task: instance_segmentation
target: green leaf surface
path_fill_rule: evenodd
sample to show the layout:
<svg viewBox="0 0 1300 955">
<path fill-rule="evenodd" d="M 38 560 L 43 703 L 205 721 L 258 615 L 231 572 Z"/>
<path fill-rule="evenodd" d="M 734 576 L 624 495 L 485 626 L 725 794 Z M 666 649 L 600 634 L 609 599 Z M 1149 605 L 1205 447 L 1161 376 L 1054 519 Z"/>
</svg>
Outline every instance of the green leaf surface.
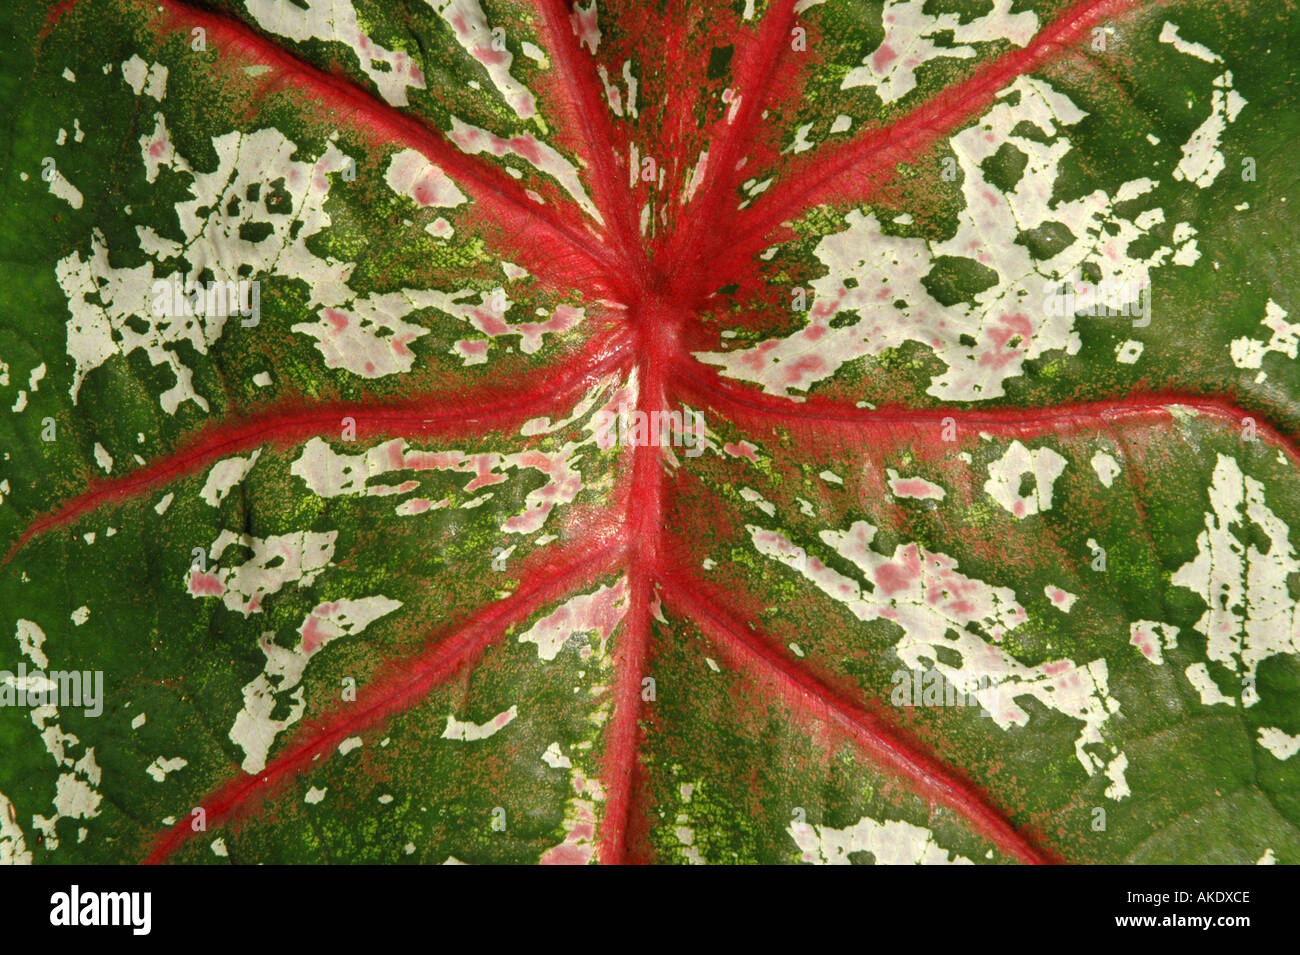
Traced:
<svg viewBox="0 0 1300 955">
<path fill-rule="evenodd" d="M 18 1 L 0 13 L 0 100 L 9 116 L 0 166 L 0 863 L 1231 863 L 1300 862 L 1300 389 L 1294 150 L 1299 142 L 1291 3 L 1099 0 L 742 0 L 691 4 L 548 0 L 78 0 L 52 5 Z"/>
</svg>

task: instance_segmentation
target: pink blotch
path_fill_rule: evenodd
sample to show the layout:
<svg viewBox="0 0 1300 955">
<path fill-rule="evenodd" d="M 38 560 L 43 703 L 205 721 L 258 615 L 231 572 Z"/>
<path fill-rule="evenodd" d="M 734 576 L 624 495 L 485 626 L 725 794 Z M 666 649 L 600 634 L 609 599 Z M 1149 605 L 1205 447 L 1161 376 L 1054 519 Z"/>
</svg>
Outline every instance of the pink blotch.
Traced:
<svg viewBox="0 0 1300 955">
<path fill-rule="evenodd" d="M 498 316 L 488 309 L 480 308 L 471 309 L 470 317 L 472 322 L 477 329 L 491 336 L 501 335 L 509 331 L 509 326 Z"/>
<path fill-rule="evenodd" d="M 825 362 L 821 357 L 814 355 L 804 355 L 791 365 L 787 367 L 783 376 L 786 384 L 796 384 L 803 381 L 804 377 L 825 369 Z"/>
<path fill-rule="evenodd" d="M 540 865 L 585 865 L 589 863 L 593 854 L 593 847 L 589 845 L 579 846 L 564 843 L 547 851 L 540 860 Z"/>
<path fill-rule="evenodd" d="M 936 495 L 928 482 L 919 478 L 907 478 L 891 482 L 891 488 L 894 494 L 900 497 L 928 498 Z"/>
<path fill-rule="evenodd" d="M 595 53 L 599 39 L 599 33 L 597 23 L 597 10 L 596 5 L 593 1 L 586 10 L 579 6 L 575 6 L 572 11 L 573 25 L 580 41 L 580 45 L 586 45 L 591 52 Z"/>
<path fill-rule="evenodd" d="M 884 563 L 875 570 L 875 581 L 888 596 L 907 589 L 920 578 L 921 570 L 917 545 L 911 544 L 901 553 L 898 562 Z"/>
<path fill-rule="evenodd" d="M 188 587 L 192 596 L 220 596 L 224 594 L 226 589 L 222 580 L 214 574 L 201 572 L 191 572 Z"/>
<path fill-rule="evenodd" d="M 493 455 L 479 454 L 472 459 L 477 475 L 465 487 L 465 492 L 471 492 L 481 487 L 499 484 L 506 480 L 505 475 L 492 472 L 497 460 Z"/>
<path fill-rule="evenodd" d="M 478 46 L 473 49 L 472 55 L 486 66 L 500 65 L 506 62 L 507 58 L 507 54 L 503 51 L 495 50 L 489 46 Z"/>
<path fill-rule="evenodd" d="M 1149 660 L 1154 660 L 1157 652 L 1154 640 L 1153 635 L 1144 630 L 1139 630 L 1132 635 L 1130 642 L 1135 647 Z"/>
<path fill-rule="evenodd" d="M 301 648 L 303 653 L 312 655 L 324 642 L 327 634 L 320 626 L 317 614 L 321 608 L 317 608 L 306 620 L 300 630 L 301 636 Z"/>
<path fill-rule="evenodd" d="M 896 60 L 898 55 L 889 44 L 883 44 L 872 56 L 872 67 L 877 73 L 881 73 L 892 63 Z"/>
<path fill-rule="evenodd" d="M 537 140 L 530 134 L 523 134 L 512 138 L 508 142 L 509 147 L 522 158 L 534 165 L 539 165 L 542 160 Z"/>
<path fill-rule="evenodd" d="M 734 443 L 730 443 L 724 444 L 724 450 L 729 456 L 745 458 L 752 462 L 757 463 L 756 453 L 757 447 L 747 441 L 743 441 L 738 444 Z"/>
</svg>

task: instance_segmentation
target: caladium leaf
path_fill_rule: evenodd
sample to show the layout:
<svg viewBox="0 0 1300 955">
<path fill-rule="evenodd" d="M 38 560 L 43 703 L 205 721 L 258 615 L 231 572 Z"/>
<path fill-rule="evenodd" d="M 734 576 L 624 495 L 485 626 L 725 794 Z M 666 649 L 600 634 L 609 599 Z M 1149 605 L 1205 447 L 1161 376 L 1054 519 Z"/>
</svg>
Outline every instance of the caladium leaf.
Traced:
<svg viewBox="0 0 1300 955">
<path fill-rule="evenodd" d="M 1292 153 L 1299 133 L 1286 53 L 1294 19 L 1285 5 L 1011 0 L 746 0 L 711 4 L 481 0 L 74 1 L 12 4 L 5 14 L 6 202 L 0 234 L 0 538 L 0 861 L 19 862 L 1266 862 L 1300 860 L 1300 462 Z"/>
</svg>

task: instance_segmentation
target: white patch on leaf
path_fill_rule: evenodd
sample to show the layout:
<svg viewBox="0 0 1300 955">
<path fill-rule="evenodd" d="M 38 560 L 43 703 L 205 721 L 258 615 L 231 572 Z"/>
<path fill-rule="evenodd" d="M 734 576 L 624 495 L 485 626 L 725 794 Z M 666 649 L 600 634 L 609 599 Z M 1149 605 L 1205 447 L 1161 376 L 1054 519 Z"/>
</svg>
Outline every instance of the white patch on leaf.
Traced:
<svg viewBox="0 0 1300 955">
<path fill-rule="evenodd" d="M 43 670 L 49 666 L 48 658 L 42 650 L 46 637 L 42 629 L 32 621 L 24 619 L 18 619 L 16 626 L 15 636 L 20 652 L 29 658 L 38 669 Z"/>
<path fill-rule="evenodd" d="M 441 169 L 430 162 L 424 155 L 413 149 L 404 149 L 391 156 L 384 180 L 394 192 L 407 196 L 423 207 L 454 208 L 469 200 Z"/>
<path fill-rule="evenodd" d="M 1181 159 L 1173 174 L 1175 179 L 1189 181 L 1201 188 L 1206 188 L 1214 182 L 1227 165 L 1220 148 L 1222 139 L 1228 125 L 1234 121 L 1247 102 L 1233 87 L 1233 74 L 1226 70 L 1213 81 L 1210 115 L 1194 132 L 1183 146 Z M 1177 51 L 1209 63 L 1223 63 L 1222 59 L 1203 45 L 1182 40 L 1178 34 L 1178 26 L 1166 20 L 1159 36 L 1160 42 L 1172 45 Z"/>
<path fill-rule="evenodd" d="M 84 195 L 64 176 L 61 171 L 55 168 L 48 183 L 48 189 L 49 193 L 66 202 L 75 210 L 81 209 L 84 203 Z"/>
<path fill-rule="evenodd" d="M 579 465 L 583 449 L 599 446 L 600 439 L 608 436 L 591 416 L 583 425 L 588 436 L 545 451 L 530 449 L 510 453 L 490 452 L 469 453 L 456 450 L 423 451 L 411 448 L 405 439 L 395 438 L 356 454 L 337 452 L 324 439 L 312 438 L 289 468 L 315 494 L 327 498 L 342 496 L 403 496 L 419 490 L 422 482 L 412 478 L 396 484 L 374 482 L 387 472 L 451 472 L 473 476 L 461 489 L 466 494 L 507 482 L 509 471 L 538 471 L 547 478 L 547 484 L 526 494 L 523 511 L 502 518 L 502 532 L 527 535 L 540 529 L 554 508 L 571 503 L 584 485 Z M 552 426 L 547 418 L 530 419 L 521 428 L 522 435 L 533 436 L 555 430 L 580 416 L 589 416 L 604 385 L 597 385 L 579 403 L 570 417 Z M 412 515 L 445 506 L 444 502 L 416 504 L 431 498 L 418 496 L 394 506 L 397 514 Z M 618 389 L 598 413 L 603 414 L 627 397 L 627 389 Z"/>
<path fill-rule="evenodd" d="M 1144 343 L 1133 339 L 1129 339 L 1120 343 L 1116 348 L 1116 362 L 1120 364 L 1133 364 L 1137 362 L 1141 355 L 1144 349 Z"/>
<path fill-rule="evenodd" d="M 16 811 L 12 803 L 4 793 L 0 793 L 0 866 L 19 865 L 31 865 L 33 861 L 32 853 L 27 850 L 23 830 L 18 824 Z"/>
<path fill-rule="evenodd" d="M 273 275 L 303 281 L 311 293 L 307 306 L 342 304 L 355 295 L 346 283 L 353 265 L 317 257 L 307 249 L 307 241 L 331 223 L 323 208 L 330 186 L 325 174 L 342 170 L 348 159 L 331 144 L 315 163 L 292 160 L 299 148 L 273 127 L 247 134 L 234 131 L 212 139 L 217 165 L 212 172 L 197 171 L 173 148 L 160 113 L 154 132 L 140 138 L 141 149 L 150 182 L 164 166 L 189 179 L 189 198 L 175 205 L 181 240 L 168 246 L 150 232 L 140 234 L 141 250 L 154 253 L 142 266 L 114 268 L 104 234 L 95 228 L 88 257 L 76 250 L 56 263 L 56 277 L 68 301 L 67 350 L 76 365 L 70 392 L 75 404 L 85 376 L 112 358 L 142 349 L 153 365 L 169 367 L 176 383 L 159 397 L 161 406 L 170 415 L 187 399 L 207 411 L 209 402 L 192 388 L 192 370 L 182 362 L 182 343 L 204 356 L 222 335 L 231 309 L 196 309 L 194 314 L 169 315 L 156 299 L 154 281 L 183 282 L 173 246 L 179 248 L 194 275 L 208 271 L 213 283 L 231 283 Z M 268 234 L 255 241 L 242 235 L 244 225 L 270 226 Z"/>
<path fill-rule="evenodd" d="M 1047 585 L 1044 590 L 1045 595 L 1053 605 L 1064 612 L 1068 613 L 1072 608 L 1078 596 L 1053 585 Z"/>
<path fill-rule="evenodd" d="M 1102 657 L 1081 665 L 1067 659 L 1054 659 L 1032 667 L 1021 663 L 995 643 L 1029 618 L 1010 588 L 996 587 L 959 573 L 957 560 L 914 543 L 898 544 L 890 557 L 870 548 L 878 529 L 865 521 L 856 521 L 845 531 L 820 531 L 820 539 L 841 558 L 855 566 L 873 587 L 869 590 L 791 542 L 783 533 L 748 524 L 746 528 L 758 552 L 796 570 L 829 597 L 843 605 L 861 621 L 889 620 L 902 631 L 892 651 L 912 670 L 937 669 L 956 691 L 975 697 L 1001 730 L 1028 724 L 1030 714 L 1015 702 L 1018 697 L 1029 696 L 1048 709 L 1057 711 L 1083 723 L 1075 744 L 1075 754 L 1089 776 L 1104 770 L 1115 773 L 1109 792 L 1124 793 L 1119 749 L 1102 734 L 1109 717 L 1119 711 L 1119 702 L 1109 695 L 1107 661 Z M 961 660 L 957 665 L 943 661 L 954 653 Z"/>
<path fill-rule="evenodd" d="M 183 769 L 188 765 L 188 761 L 181 757 L 169 758 L 158 756 L 146 769 L 146 773 L 158 783 L 162 783 L 170 773 Z"/>
<path fill-rule="evenodd" d="M 558 742 L 552 742 L 542 754 L 542 761 L 552 768 L 572 768 L 572 763 L 570 759 L 562 753 Z"/>
<path fill-rule="evenodd" d="M 607 642 L 628 608 L 629 593 L 626 578 L 620 578 L 615 586 L 602 585 L 593 592 L 572 597 L 534 624 L 517 638 L 518 643 L 531 643 L 536 644 L 539 660 L 553 661 L 570 639 L 580 634 L 594 634 L 599 645 L 594 649 L 589 642 L 578 650 L 579 656 L 584 660 L 595 654 L 597 660 L 604 659 Z"/>
<path fill-rule="evenodd" d="M 525 121 L 536 115 L 536 98 L 510 71 L 514 56 L 505 44 L 498 44 L 506 49 L 498 49 L 494 41 L 493 31 L 478 0 L 425 0 L 451 28 L 460 46 L 485 69 L 493 85 L 514 114 Z"/>
<path fill-rule="evenodd" d="M 1174 572 L 1170 582 L 1199 595 L 1208 607 L 1193 628 L 1207 638 L 1207 659 L 1223 666 L 1242 684 L 1241 703 L 1248 708 L 1259 701 L 1255 680 L 1258 665 L 1270 656 L 1300 653 L 1300 608 L 1289 594 L 1288 577 L 1300 570 L 1300 562 L 1291 543 L 1289 526 L 1268 507 L 1263 483 L 1243 473 L 1235 458 L 1219 453 L 1209 492 L 1211 510 L 1204 514 L 1204 529 L 1197 535 L 1197 555 Z M 1227 699 L 1212 681 L 1203 663 L 1195 676 L 1189 667 L 1188 676 L 1205 700 L 1216 703 Z M 1233 528 L 1245 529 L 1249 523 L 1268 543 L 1265 551 L 1235 533 Z"/>
<path fill-rule="evenodd" d="M 120 65 L 123 77 L 135 96 L 147 95 L 160 103 L 165 97 L 169 69 L 156 61 L 148 65 L 139 55 L 134 55 Z"/>
<path fill-rule="evenodd" d="M 236 456 L 224 459 L 214 464 L 210 470 L 199 496 L 211 506 L 216 507 L 238 485 L 244 480 L 261 454 L 261 449 L 257 449 L 247 458 Z"/>
<path fill-rule="evenodd" d="M 1171 22 L 1165 20 L 1158 38 L 1161 43 L 1170 44 L 1179 52 L 1195 57 L 1209 63 L 1223 63 L 1222 58 L 1201 44 L 1184 40 L 1179 36 L 1179 27 Z"/>
<path fill-rule="evenodd" d="M 113 459 L 110 454 L 106 451 L 101 444 L 97 443 L 93 446 L 93 453 L 96 463 L 106 474 L 111 473 L 113 465 Z"/>
<path fill-rule="evenodd" d="M 328 644 L 341 637 L 357 635 L 377 619 L 399 608 L 402 602 L 381 596 L 370 596 L 357 599 L 344 598 L 318 605 L 306 618 L 298 630 L 299 637 L 290 648 L 274 641 L 274 632 L 265 632 L 257 643 L 267 659 L 263 672 L 242 688 L 243 706 L 229 732 L 229 738 L 246 753 L 241 766 L 246 773 L 257 774 L 265 769 L 269 752 L 277 736 L 300 719 L 306 706 L 301 680 L 311 659 Z M 279 703 L 289 703 L 289 710 L 283 719 L 271 718 Z"/>
<path fill-rule="evenodd" d="M 54 813 L 50 818 L 39 814 L 33 816 L 31 825 L 42 834 L 43 849 L 52 852 L 60 846 L 56 825 L 62 819 L 90 819 L 99 815 L 102 798 L 96 788 L 101 784 L 102 772 L 96 760 L 94 747 L 85 746 L 76 735 L 64 731 L 58 721 L 59 711 L 55 705 L 42 705 L 31 709 L 30 718 L 60 772 L 53 797 Z M 39 648 L 45 643 L 45 633 L 36 623 L 19 619 L 16 634 L 19 650 L 41 671 L 48 667 L 49 661 Z M 15 687 L 43 693 L 57 693 L 58 685 L 42 675 L 29 675 L 22 678 L 7 675 L 4 679 Z M 3 830 L 0 826 L 0 848 L 4 845 Z M 80 757 L 74 754 L 76 747 L 82 750 Z M 0 805 L 0 812 L 8 811 Z"/>
<path fill-rule="evenodd" d="M 1085 266 L 1099 273 L 1107 288 L 1149 289 L 1151 270 L 1172 262 L 1195 234 L 1189 225 L 1171 245 L 1159 245 L 1140 258 L 1127 251 L 1165 220 L 1160 209 L 1147 209 L 1128 218 L 1115 207 L 1149 194 L 1157 184 L 1146 178 L 1116 184 L 1111 192 L 1098 188 L 1071 199 L 1061 199 L 1056 184 L 1073 146 L 1066 132 L 1088 115 L 1042 79 L 1023 75 L 1008 86 L 981 119 L 950 138 L 961 173 L 964 203 L 954 236 L 940 241 L 886 234 L 875 215 L 854 209 L 845 216 L 843 231 L 823 237 L 813 251 L 827 273 L 809 282 L 813 295 L 805 327 L 784 338 L 774 338 L 729 351 L 694 353 L 729 377 L 758 383 L 768 393 L 801 400 L 802 393 L 856 359 L 877 356 L 910 340 L 930 349 L 946 368 L 931 381 L 926 393 L 945 401 L 980 401 L 1004 396 L 1004 381 L 1022 374 L 1025 362 L 1052 352 L 1077 353 L 1082 346 L 1073 315 L 1053 314 L 1045 305 L 1051 283 L 1080 282 Z M 944 305 L 932 298 L 924 283 L 941 256 L 973 261 L 996 273 L 996 281 L 969 301 Z M 1005 193 L 986 180 L 984 161 L 1009 146 L 1027 158 L 1017 185 Z M 1064 227 L 1073 239 L 1049 259 L 1036 259 L 1016 237 L 1052 222 Z M 847 310 L 857 312 L 859 321 L 834 327 L 832 321 Z M 1015 132 L 1022 123 L 1034 129 L 1033 136 Z"/>
<path fill-rule="evenodd" d="M 239 534 L 227 529 L 221 532 L 209 548 L 208 559 L 214 565 L 203 571 L 191 566 L 185 577 L 186 586 L 192 597 L 220 596 L 227 607 L 246 616 L 262 611 L 262 599 L 295 582 L 303 587 L 310 586 L 321 572 L 331 564 L 337 531 L 318 532 L 302 531 L 262 538 Z M 232 567 L 220 567 L 220 558 L 233 544 L 253 552 L 247 560 Z"/>
<path fill-rule="evenodd" d="M 1152 620 L 1139 620 L 1130 623 L 1130 645 L 1134 646 L 1152 664 L 1159 665 L 1163 663 L 1163 650 L 1176 648 L 1179 629 L 1176 625 Z"/>
<path fill-rule="evenodd" d="M 1296 755 L 1300 750 L 1300 734 L 1294 735 L 1288 734 L 1275 727 L 1259 727 L 1258 732 L 1258 743 L 1266 749 L 1279 760 L 1285 761 Z"/>
<path fill-rule="evenodd" d="M 882 15 L 885 36 L 880 45 L 863 59 L 862 65 L 850 70 L 841 84 L 842 91 L 864 86 L 872 88 L 886 105 L 899 100 L 916 87 L 916 71 L 928 62 L 943 58 L 969 59 L 978 55 L 975 46 L 1004 41 L 1022 48 L 1032 39 L 1039 25 L 1034 12 L 1011 12 L 1015 0 L 995 0 L 988 13 L 969 19 L 958 13 L 926 13 L 927 0 L 886 0 Z M 944 35 L 951 45 L 941 45 L 935 40 Z"/>
<path fill-rule="evenodd" d="M 476 724 L 471 721 L 461 721 L 452 714 L 448 714 L 446 726 L 440 738 L 464 741 L 472 741 L 490 738 L 515 719 L 518 714 L 518 706 L 512 705 L 509 709 L 500 713 L 482 724 Z"/>
<path fill-rule="evenodd" d="M 1196 662 L 1188 666 L 1185 671 L 1185 675 L 1192 687 L 1198 691 L 1202 705 L 1211 706 L 1222 704 L 1230 706 L 1236 706 L 1236 699 L 1223 693 L 1213 677 L 1209 672 L 1208 667 L 1204 662 Z"/>
<path fill-rule="evenodd" d="M 1007 448 L 1002 457 L 988 464 L 989 479 L 984 484 L 984 491 L 1007 511 L 1021 519 L 1049 510 L 1052 505 L 1054 483 L 1063 471 L 1067 463 L 1066 459 L 1051 448 L 1029 449 L 1017 439 Z M 1027 474 L 1033 478 L 1034 484 L 1027 495 L 1020 492 L 1022 480 Z"/>
<path fill-rule="evenodd" d="M 1090 463 L 1098 479 L 1105 487 L 1110 488 L 1114 480 L 1121 472 L 1121 467 L 1114 457 L 1103 451 L 1097 451 L 1092 458 Z"/>
<path fill-rule="evenodd" d="M 901 477 L 894 469 L 887 469 L 888 484 L 892 494 L 898 498 L 943 500 L 946 496 L 946 490 L 939 485 L 919 477 Z"/>
<path fill-rule="evenodd" d="M 850 855 L 856 852 L 870 852 L 878 865 L 973 865 L 971 860 L 943 848 L 936 843 L 932 830 L 900 820 L 880 821 L 865 815 L 857 823 L 841 829 L 795 821 L 786 830 L 802 852 L 802 861 L 813 864 L 851 865 Z"/>
<path fill-rule="evenodd" d="M 389 51 L 362 32 L 355 10 L 350 0 L 296 0 L 286 3 L 279 0 L 245 0 L 245 6 L 260 28 L 270 33 L 301 43 L 311 40 L 335 43 L 350 47 L 360 67 L 375 85 L 384 100 L 393 106 L 407 106 L 407 88 L 425 89 L 425 81 L 421 70 L 409 55 L 401 51 Z"/>
<path fill-rule="evenodd" d="M 1260 324 L 1273 334 L 1268 341 L 1243 336 L 1232 341 L 1230 345 L 1230 354 L 1236 367 L 1244 369 L 1260 369 L 1264 356 L 1273 352 L 1295 359 L 1300 347 L 1300 324 L 1286 322 L 1288 313 L 1270 298 L 1266 304 L 1265 315 Z"/>
<path fill-rule="evenodd" d="M 539 140 L 532 133 L 522 133 L 509 138 L 505 138 L 451 116 L 452 129 L 446 135 L 467 156 L 486 152 L 498 157 L 513 155 L 554 179 L 594 221 L 603 226 L 603 219 L 586 193 L 577 170 L 573 163 L 548 144 Z"/>
</svg>

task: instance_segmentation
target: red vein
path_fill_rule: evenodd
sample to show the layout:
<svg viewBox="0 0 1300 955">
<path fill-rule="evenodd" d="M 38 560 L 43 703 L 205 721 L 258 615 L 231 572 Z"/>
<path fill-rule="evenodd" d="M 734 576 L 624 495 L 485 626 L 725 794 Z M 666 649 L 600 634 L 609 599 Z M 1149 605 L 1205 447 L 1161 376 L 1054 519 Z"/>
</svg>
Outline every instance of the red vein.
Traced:
<svg viewBox="0 0 1300 955">
<path fill-rule="evenodd" d="M 709 635 L 735 650 L 739 657 L 774 680 L 786 702 L 825 722 L 832 723 L 855 740 L 874 761 L 909 779 L 917 791 L 959 813 L 1003 854 L 1031 864 L 1047 864 L 1058 861 L 1013 826 L 974 784 L 954 773 L 917 742 L 910 739 L 878 713 L 870 711 L 845 698 L 802 667 L 794 666 L 765 640 L 717 607 L 714 600 L 696 593 L 692 585 L 679 577 L 664 581 L 669 602 L 680 602 Z"/>
<path fill-rule="evenodd" d="M 764 14 L 758 46 L 746 60 L 743 71 L 736 75 L 733 90 L 742 93 L 741 104 L 734 121 L 724 129 L 710 154 L 702 190 L 694 201 L 696 205 L 684 229 L 675 236 L 666 259 L 671 263 L 679 259 L 683 250 L 692 249 L 702 229 L 715 227 L 727 190 L 735 181 L 735 166 L 741 148 L 750 141 L 752 131 L 769 97 L 769 90 L 790 47 L 786 44 L 794 18 L 795 0 L 776 0 Z"/>
<path fill-rule="evenodd" d="M 262 773 L 233 779 L 202 802 L 208 824 L 218 823 L 288 779 L 308 769 L 319 756 L 335 749 L 343 739 L 417 704 L 438 684 L 481 653 L 511 625 L 523 620 L 543 606 L 567 594 L 610 567 L 624 550 L 622 541 L 603 546 L 593 554 L 549 574 L 549 578 L 485 608 L 467 620 L 462 627 L 433 642 L 427 650 L 411 659 L 395 662 L 390 674 L 369 685 L 352 704 L 341 706 L 318 722 L 301 728 L 295 735 L 296 742 L 270 763 Z M 161 864 L 194 835 L 189 817 L 160 836 L 144 863 Z"/>
<path fill-rule="evenodd" d="M 618 259 L 586 233 L 552 214 L 549 208 L 530 200 L 518 183 L 495 166 L 459 151 L 441 132 L 386 103 L 351 80 L 323 72 L 233 17 L 195 8 L 180 0 L 148 0 L 144 7 L 163 9 L 175 28 L 186 31 L 201 25 L 217 48 L 229 48 L 272 66 L 292 81 L 293 86 L 325 106 L 334 118 L 353 121 L 356 128 L 380 141 L 410 144 L 472 192 L 481 207 L 475 211 L 499 222 L 516 242 L 527 237 L 537 248 L 532 256 L 520 256 L 535 274 L 549 274 L 553 279 L 571 283 L 575 278 L 573 261 L 555 255 L 554 244 L 557 240 L 589 263 L 584 277 L 595 286 L 587 291 L 599 293 L 603 287 L 627 294 Z M 263 90 L 287 84 L 268 75 L 260 81 Z M 546 236 L 528 235 L 535 231 L 545 232 Z"/>
<path fill-rule="evenodd" d="M 600 857 L 603 862 L 625 862 L 628 854 L 627 841 L 633 792 L 638 779 L 637 757 L 640 737 L 641 683 L 648 659 L 653 578 L 661 557 L 663 525 L 663 466 L 657 442 L 634 448 L 632 483 L 628 497 L 627 538 L 632 542 L 628 571 L 630 594 L 627 631 L 616 653 L 617 679 L 614 694 L 614 711 L 602 777 L 611 791 L 600 833 Z M 649 298 L 637 304 L 632 323 L 638 335 L 639 370 L 637 410 L 648 414 L 667 409 L 666 382 L 672 352 L 680 346 L 676 334 L 682 315 L 668 303 Z"/>
<path fill-rule="evenodd" d="M 426 396 L 395 403 L 338 402 L 319 405 L 280 405 L 243 417 L 223 420 L 182 441 L 174 451 L 133 472 L 118 477 L 95 480 L 85 491 L 63 502 L 58 509 L 31 522 L 0 563 L 3 568 L 35 536 L 67 524 L 99 507 L 128 500 L 196 471 L 226 455 L 265 445 L 291 446 L 314 436 L 339 431 L 343 417 L 353 417 L 358 439 L 397 434 L 404 436 L 466 435 L 478 437 L 484 430 L 519 423 L 556 406 L 575 401 L 602 375 L 618 368 L 627 358 L 622 345 L 552 387 L 526 398 L 508 397 L 469 411 L 461 404 L 468 396 L 461 394 L 457 403 L 430 407 Z"/>
<path fill-rule="evenodd" d="M 612 129 L 603 92 L 595 84 L 581 80 L 585 72 L 589 80 L 595 75 L 591 63 L 584 59 L 567 0 L 541 0 L 541 10 L 547 31 L 553 39 L 557 67 L 563 84 L 574 90 L 578 114 L 587 135 L 593 162 L 593 198 L 605 219 L 612 224 L 621 260 L 645 284 L 646 264 L 630 192 L 621 188 L 612 161 L 614 146 Z"/>
<path fill-rule="evenodd" d="M 834 180 L 850 172 L 861 185 L 853 191 L 853 201 L 864 202 L 875 189 L 893 177 L 898 164 L 914 159 L 934 142 L 987 108 L 1008 82 L 1035 69 L 1078 40 L 1095 24 L 1137 6 L 1137 0 L 1079 0 L 1043 28 L 1024 48 L 1015 49 L 985 64 L 966 80 L 940 92 L 910 112 L 887 125 L 875 127 L 845 145 L 828 151 L 818 149 L 813 155 L 791 163 L 782 173 L 781 181 L 748 211 L 732 215 L 740 229 L 723 231 L 718 240 L 702 250 L 700 261 L 709 261 L 725 242 L 730 254 L 747 255 L 764 242 L 770 230 L 827 198 Z"/>
<path fill-rule="evenodd" d="M 942 407 L 917 409 L 894 406 L 872 409 L 846 407 L 840 403 L 817 398 L 799 402 L 756 391 L 747 391 L 715 381 L 706 385 L 702 376 L 688 372 L 686 361 L 679 361 L 675 382 L 704 402 L 714 402 L 789 422 L 839 422 L 864 426 L 941 425 L 946 418 L 952 418 L 958 427 L 1012 431 L 1058 429 L 1071 426 L 1087 428 L 1099 419 L 1109 423 L 1135 418 L 1169 417 L 1174 406 L 1242 427 L 1247 419 L 1253 422 L 1257 435 L 1279 446 L 1294 461 L 1300 465 L 1300 441 L 1269 420 L 1262 412 L 1247 410 L 1227 398 L 1175 391 L 1133 393 L 1122 397 L 1033 408 L 1015 407 Z"/>
</svg>

